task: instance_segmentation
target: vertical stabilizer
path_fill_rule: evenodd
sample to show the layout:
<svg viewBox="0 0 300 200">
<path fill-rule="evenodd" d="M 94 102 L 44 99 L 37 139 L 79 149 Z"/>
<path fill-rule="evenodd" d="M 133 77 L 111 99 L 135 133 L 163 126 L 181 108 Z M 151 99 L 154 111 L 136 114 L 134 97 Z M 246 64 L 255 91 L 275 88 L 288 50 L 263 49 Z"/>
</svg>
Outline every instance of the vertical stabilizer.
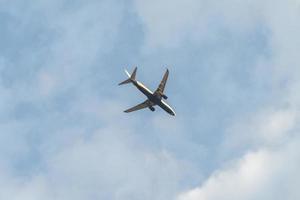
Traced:
<svg viewBox="0 0 300 200">
<path fill-rule="evenodd" d="M 130 78 L 133 80 L 135 80 L 136 76 L 137 68 L 136 66 L 134 70 L 133 72 L 134 73 L 132 73 Z"/>
</svg>

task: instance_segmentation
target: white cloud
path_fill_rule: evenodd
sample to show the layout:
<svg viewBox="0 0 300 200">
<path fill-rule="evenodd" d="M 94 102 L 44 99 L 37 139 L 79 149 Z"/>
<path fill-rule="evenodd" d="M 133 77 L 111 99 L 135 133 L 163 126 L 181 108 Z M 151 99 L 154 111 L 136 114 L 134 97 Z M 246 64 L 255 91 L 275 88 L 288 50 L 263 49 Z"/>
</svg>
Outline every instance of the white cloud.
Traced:
<svg viewBox="0 0 300 200">
<path fill-rule="evenodd" d="M 230 165 L 224 168 L 218 169 L 200 186 L 178 195 L 178 199 L 183 200 L 245 199 L 249 200 L 260 199 L 285 199 L 292 200 L 300 198 L 300 194 L 298 188 L 300 184 L 299 180 L 300 174 L 297 169 L 300 167 L 299 153 L 299 100 L 299 94 L 295 91 L 300 89 L 299 84 L 299 78 L 300 72 L 298 55 L 299 49 L 299 36 L 300 27 L 298 22 L 300 18 L 300 12 L 299 4 L 294 1 L 263 1 L 262 3 L 254 2 L 261 12 L 261 20 L 268 28 L 271 35 L 269 39 L 272 52 L 264 67 L 271 69 L 268 79 L 272 80 L 272 92 L 276 98 L 270 100 L 265 107 L 259 110 L 255 110 L 249 115 L 241 116 L 233 122 L 234 127 L 227 132 L 229 133 L 225 138 L 225 145 L 219 149 L 227 154 L 233 154 L 234 151 L 241 153 L 241 148 L 243 153 L 241 159 L 235 160 L 230 160 Z M 253 152 L 253 148 L 258 150 Z"/>
<path fill-rule="evenodd" d="M 278 140 L 282 139 L 283 135 L 281 134 L 288 134 L 290 130 L 291 130 L 295 127 L 296 119 L 296 113 L 293 111 L 278 111 L 278 112 L 271 114 L 270 118 L 264 119 L 260 119 L 260 123 L 261 123 L 259 128 L 261 133 L 265 140 L 269 141 Z"/>
<path fill-rule="evenodd" d="M 137 12 L 143 21 L 143 25 L 145 26 L 145 45 L 146 49 L 162 47 L 171 48 L 177 47 L 186 41 L 195 42 L 202 42 L 216 39 L 218 33 L 223 28 L 236 34 L 246 33 L 256 28 L 259 19 L 262 13 L 259 1 L 246 1 L 230 0 L 226 1 L 188 0 L 184 1 L 178 0 L 173 1 L 169 0 L 159 1 L 141 1 L 137 0 L 135 3 Z"/>
<path fill-rule="evenodd" d="M 153 152 L 143 149 L 143 145 L 139 145 L 138 142 L 134 142 L 132 136 L 123 129 L 115 128 L 110 128 L 97 131 L 95 136 L 85 141 L 80 139 L 49 160 L 49 169 L 47 177 L 54 192 L 58 194 L 59 199 L 105 198 L 110 199 L 137 199 L 141 198 L 148 199 L 162 199 L 170 196 L 177 187 L 179 177 L 178 162 L 167 153 L 163 152 Z M 65 185 L 69 186 L 66 189 Z"/>
<path fill-rule="evenodd" d="M 6 1 L 11 7 L 6 10 L 23 23 L 21 27 L 15 31 L 21 33 L 29 29 L 30 22 L 43 12 L 42 18 L 48 23 L 53 40 L 42 48 L 47 54 L 41 68 L 34 70 L 34 78 L 24 85 L 18 85 L 16 91 L 0 87 L 1 94 L 0 107 L 1 111 L 8 111 L 12 103 L 17 104 L 24 100 L 47 106 L 52 96 L 75 86 L 77 93 L 70 96 L 72 103 L 67 104 L 63 100 L 61 113 L 57 113 L 57 109 L 43 107 L 46 116 L 28 119 L 1 124 L 0 183 L 0 199 L 138 199 L 172 199 L 181 188 L 180 183 L 184 174 L 191 169 L 166 150 L 148 147 L 137 131 L 138 124 L 146 125 L 145 121 L 137 118 L 124 120 L 119 114 L 123 107 L 118 100 L 112 101 L 113 96 L 105 97 L 88 91 L 89 85 L 82 86 L 91 72 L 89 67 L 95 64 L 113 48 L 122 18 L 123 5 L 115 1 L 90 1 L 84 6 L 77 5 L 71 8 L 58 1 L 34 4 L 25 15 L 21 14 L 22 6 L 14 8 L 12 1 Z M 241 158 L 229 160 L 229 165 L 216 170 L 201 186 L 180 195 L 179 199 L 269 199 L 275 196 L 280 199 L 298 199 L 299 174 L 298 139 L 295 135 L 299 122 L 299 72 L 298 68 L 299 30 L 299 9 L 294 1 L 283 2 L 263 1 L 198 1 L 194 0 L 180 1 L 156 1 L 135 1 L 136 9 L 145 29 L 146 48 L 166 47 L 172 49 L 184 44 L 186 40 L 201 43 L 219 36 L 218 31 L 223 28 L 237 35 L 246 35 L 261 23 L 267 26 L 271 34 L 269 41 L 272 48 L 270 59 L 265 61 L 266 67 L 271 69 L 269 78 L 273 80 L 273 92 L 279 95 L 265 108 L 253 111 L 249 118 L 243 116 L 227 129 L 235 133 L 227 138 L 228 145 L 220 148 L 225 153 L 228 147 L 238 151 L 235 145 L 245 146 L 249 144 Z M 187 142 L 183 124 L 178 124 L 173 119 L 156 117 L 152 122 L 157 132 L 165 132 L 162 136 L 154 139 L 171 142 L 179 151 L 188 152 L 192 155 L 204 153 L 197 143 Z M 34 171 L 23 176 L 15 169 L 20 163 L 14 163 L 13 156 L 24 157 L 29 155 L 38 157 L 41 162 Z M 89 125 L 91 119 L 96 120 L 97 130 Z M 38 155 L 28 154 L 33 148 Z M 42 132 L 43 137 L 34 135 L 35 132 Z M 257 151 L 253 151 L 251 144 L 256 144 Z M 34 132 L 28 136 L 22 132 Z M 201 177 L 200 171 L 194 177 Z M 189 135 L 189 140 L 194 140 L 193 136 Z M 29 138 L 35 140 L 32 145 Z M 2 61 L 0 71 L 4 67 Z M 183 147 L 190 151 L 182 151 Z M 173 126 L 173 130 L 167 126 Z"/>
<path fill-rule="evenodd" d="M 107 199 L 165 199 L 174 195 L 178 189 L 180 180 L 182 176 L 181 164 L 171 155 L 167 152 L 163 151 L 153 151 L 148 149 L 131 135 L 130 129 L 112 126 L 96 131 L 92 137 L 85 139 L 80 136 L 73 136 L 72 142 L 68 142 L 65 146 L 47 155 L 45 170 L 39 170 L 29 177 L 19 177 L 12 174 L 7 174 L 5 170 L 0 173 L 1 179 L 0 183 L 1 189 L 0 198 L 4 199 L 9 198 L 14 200 L 27 199 L 56 199 L 60 200 L 67 199 L 84 199 L 88 198 Z"/>
<path fill-rule="evenodd" d="M 173 1 L 169 0 L 163 1 L 156 0 L 154 1 L 135 1 L 137 9 L 139 15 L 143 21 L 146 29 L 146 45 L 151 47 L 152 46 L 162 45 L 173 46 L 177 46 L 180 41 L 187 36 L 185 34 L 190 32 L 192 27 L 199 19 L 198 11 L 205 12 L 203 1 L 188 0 L 186 1 Z"/>
<path fill-rule="evenodd" d="M 297 139 L 294 141 L 277 149 L 262 149 L 256 152 L 247 153 L 245 156 L 234 164 L 224 169 L 215 172 L 201 187 L 194 189 L 182 194 L 177 198 L 180 200 L 209 200 L 222 199 L 227 200 L 244 199 L 248 200 L 261 199 L 271 199 L 278 200 L 283 198 L 289 200 L 299 199 L 300 193 L 295 186 L 300 184 L 299 178 L 300 174 L 297 169 L 300 167 L 300 159 L 298 153 L 299 139 Z"/>
<path fill-rule="evenodd" d="M 296 128 L 299 113 L 292 108 L 288 109 L 280 108 L 274 108 L 270 109 L 263 109 L 262 111 L 258 111 L 249 116 L 245 116 L 240 119 L 235 119 L 234 123 L 226 132 L 227 136 L 223 142 L 223 147 L 228 151 L 235 151 L 241 149 L 246 149 L 250 148 L 259 147 L 262 145 L 267 145 L 265 146 L 282 144 L 283 143 L 292 136 Z"/>
</svg>

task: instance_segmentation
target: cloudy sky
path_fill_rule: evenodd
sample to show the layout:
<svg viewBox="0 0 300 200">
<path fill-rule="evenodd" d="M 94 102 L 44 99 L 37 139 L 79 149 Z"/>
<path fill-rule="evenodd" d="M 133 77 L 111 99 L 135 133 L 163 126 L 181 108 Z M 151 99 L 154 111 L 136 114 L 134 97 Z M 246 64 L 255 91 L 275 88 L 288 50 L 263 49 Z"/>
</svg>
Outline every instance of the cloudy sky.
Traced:
<svg viewBox="0 0 300 200">
<path fill-rule="evenodd" d="M 0 0 L 0 199 L 21 200 L 99 200 L 220 200 L 296 200 L 300 199 L 300 63 L 299 59 L 300 45 L 300 0 L 226 0 L 222 1 L 212 0 L 127 0 L 46 0 L 42 1 L 26 0 Z M 145 110 L 125 115 L 122 111 L 146 99 L 131 85 L 119 87 L 118 83 L 126 78 L 124 68 L 131 70 L 138 65 L 137 78 L 154 91 L 167 67 L 171 71 L 166 91 L 170 103 L 178 114 L 174 118 L 158 108 L 156 113 Z"/>
</svg>

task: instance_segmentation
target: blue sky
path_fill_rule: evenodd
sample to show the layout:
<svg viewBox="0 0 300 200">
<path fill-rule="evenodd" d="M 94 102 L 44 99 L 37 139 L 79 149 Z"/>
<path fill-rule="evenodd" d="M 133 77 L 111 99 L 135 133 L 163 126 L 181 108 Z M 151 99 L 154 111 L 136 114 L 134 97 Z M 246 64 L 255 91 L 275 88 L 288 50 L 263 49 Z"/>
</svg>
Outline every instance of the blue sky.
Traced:
<svg viewBox="0 0 300 200">
<path fill-rule="evenodd" d="M 88 199 L 147 199 L 151 200 L 172 199 L 176 200 L 255 199 L 299 199 L 300 172 L 299 142 L 300 71 L 298 58 L 300 39 L 300 4 L 299 0 L 278 1 L 262 0 L 246 1 L 230 0 L 222 1 L 191 0 L 137 1 L 97 0 L 79 1 L 60 0 L 44 1 L 18 0 L 14 1 L 2 0 L 0 4 L 0 171 L 0 199 L 26 200 L 45 199 L 71 200 Z M 156 88 L 166 68 L 171 71 L 165 93 L 169 96 L 168 101 L 178 114 L 175 118 L 159 109 L 155 112 L 145 110 L 125 115 L 122 111 L 146 99 L 132 86 L 117 86 L 125 77 L 124 68 L 131 70 L 138 65 L 137 79 L 152 89 Z"/>
</svg>

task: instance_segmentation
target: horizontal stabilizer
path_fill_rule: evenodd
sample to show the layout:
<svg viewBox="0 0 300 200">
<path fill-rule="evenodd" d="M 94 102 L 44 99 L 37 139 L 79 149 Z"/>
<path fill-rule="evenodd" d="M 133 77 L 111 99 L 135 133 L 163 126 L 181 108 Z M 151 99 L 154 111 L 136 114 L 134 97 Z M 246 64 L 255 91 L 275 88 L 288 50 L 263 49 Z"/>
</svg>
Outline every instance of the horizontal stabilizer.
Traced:
<svg viewBox="0 0 300 200">
<path fill-rule="evenodd" d="M 130 78 L 118 84 L 119 85 L 121 85 L 131 83 L 131 79 Z"/>
<path fill-rule="evenodd" d="M 125 72 L 127 75 L 129 79 L 131 76 L 127 70 L 125 68 Z"/>
</svg>

